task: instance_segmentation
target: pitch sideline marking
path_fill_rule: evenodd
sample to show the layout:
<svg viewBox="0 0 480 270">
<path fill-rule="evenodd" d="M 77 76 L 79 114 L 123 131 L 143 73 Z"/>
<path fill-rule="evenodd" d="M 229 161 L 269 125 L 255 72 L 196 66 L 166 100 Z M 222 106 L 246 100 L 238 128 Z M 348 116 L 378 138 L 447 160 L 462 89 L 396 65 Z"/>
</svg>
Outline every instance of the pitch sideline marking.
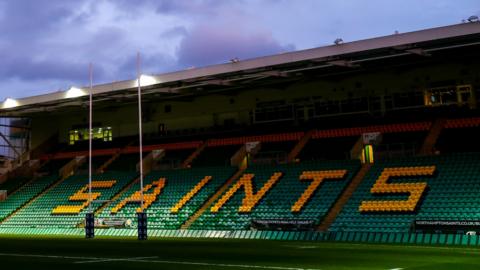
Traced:
<svg viewBox="0 0 480 270">
<path fill-rule="evenodd" d="M 238 268 L 257 269 L 262 269 L 285 270 L 322 270 L 317 268 L 313 269 L 307 268 L 294 268 L 290 267 L 272 266 L 250 265 L 227 264 L 215 263 L 190 262 L 184 261 L 178 261 L 156 260 L 140 260 L 137 262 L 150 263 L 168 264 L 191 265 L 205 266 L 224 267 L 234 267 Z"/>
<path fill-rule="evenodd" d="M 315 247 L 320 248 L 329 248 L 330 244 L 340 246 L 345 249 L 356 249 L 361 248 L 366 246 L 371 247 L 378 247 L 397 248 L 401 247 L 402 248 L 410 248 L 425 249 L 448 250 L 460 251 L 465 254 L 469 253 L 470 254 L 480 254 L 480 249 L 476 248 L 469 248 L 466 246 L 455 246 L 451 247 L 443 246 L 434 246 L 412 245 L 392 245 L 376 243 L 363 243 L 341 242 L 318 242 L 320 243 Z M 283 245 L 283 247 L 298 248 L 298 246 L 292 245 Z M 321 244 L 327 244 L 329 245 L 323 245 Z"/>
<path fill-rule="evenodd" d="M 479 254 L 480 250 L 477 248 L 468 248 L 464 246 L 456 246 L 452 247 L 444 246 L 434 246 L 412 245 L 390 245 L 386 244 L 370 243 L 344 243 L 338 242 L 338 244 L 345 244 L 345 246 L 349 245 L 351 247 L 344 247 L 347 249 L 357 249 L 365 246 L 374 247 L 378 247 L 397 248 L 401 247 L 402 248 L 407 248 L 428 249 L 445 250 L 449 250 L 462 251 L 462 253 L 469 254 Z M 359 247 L 357 248 L 353 248 L 353 246 Z"/>
<path fill-rule="evenodd" d="M 285 247 L 293 248 L 298 249 L 314 249 L 319 248 L 319 246 L 311 245 L 299 246 L 289 245 L 285 245 Z"/>
<path fill-rule="evenodd" d="M 102 259 L 96 259 L 85 261 L 78 261 L 73 263 L 76 263 L 80 264 L 83 263 L 97 263 L 106 262 L 125 261 L 140 261 L 148 259 L 155 259 L 159 257 L 157 256 L 154 256 L 150 257 L 142 257 L 124 258 L 120 258 Z"/>
<path fill-rule="evenodd" d="M 5 253 L 0 253 L 0 256 L 23 257 L 40 258 L 63 259 L 84 260 L 88 261 L 78 261 L 73 263 L 93 263 L 113 261 L 124 261 L 146 263 L 172 264 L 187 265 L 213 266 L 216 267 L 232 267 L 254 269 L 261 269 L 284 270 L 322 270 L 320 269 L 287 267 L 275 266 L 248 265 L 228 264 L 223 264 L 196 262 L 179 261 L 157 260 L 148 260 L 141 258 L 109 258 L 93 257 L 71 256 L 44 255 L 30 254 Z"/>
</svg>

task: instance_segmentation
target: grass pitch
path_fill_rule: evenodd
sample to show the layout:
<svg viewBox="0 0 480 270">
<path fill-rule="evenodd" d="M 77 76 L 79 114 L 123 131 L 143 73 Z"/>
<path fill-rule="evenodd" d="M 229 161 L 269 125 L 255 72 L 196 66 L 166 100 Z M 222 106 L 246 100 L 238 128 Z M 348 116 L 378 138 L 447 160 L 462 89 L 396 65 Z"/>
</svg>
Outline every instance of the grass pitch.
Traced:
<svg viewBox="0 0 480 270">
<path fill-rule="evenodd" d="M 224 269 L 308 270 L 317 269 L 327 270 L 348 269 L 436 269 L 480 269 L 480 249 L 460 247 L 437 247 L 336 243 L 267 241 L 249 240 L 187 239 L 154 239 L 141 242 L 134 239 L 125 239 L 99 238 L 90 240 L 78 238 L 46 238 L 29 239 L 17 237 L 1 236 L 0 241 L 0 264 L 3 269 L 47 269 L 51 270 L 96 269 Z"/>
</svg>

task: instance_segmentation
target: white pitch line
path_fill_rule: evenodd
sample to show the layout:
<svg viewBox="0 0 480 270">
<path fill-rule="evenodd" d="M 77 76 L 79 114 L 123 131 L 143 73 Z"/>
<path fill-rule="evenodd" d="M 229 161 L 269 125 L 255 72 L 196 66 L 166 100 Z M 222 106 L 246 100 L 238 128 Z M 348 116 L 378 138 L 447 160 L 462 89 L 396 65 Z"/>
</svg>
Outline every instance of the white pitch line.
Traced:
<svg viewBox="0 0 480 270">
<path fill-rule="evenodd" d="M 289 245 L 285 245 L 284 247 L 299 249 L 314 249 L 319 248 L 318 246 L 310 245 L 301 246 Z"/>
<path fill-rule="evenodd" d="M 392 245 L 376 243 L 351 243 L 333 242 L 329 242 L 324 244 L 330 244 L 340 246 L 344 249 L 364 249 L 365 246 L 372 247 L 383 247 L 395 249 L 396 248 L 404 248 L 423 249 L 444 250 L 448 250 L 459 251 L 465 254 L 480 254 L 480 250 L 477 248 L 468 248 L 464 246 L 455 246 L 451 247 L 439 246 L 433 246 L 411 245 Z M 326 245 L 318 247 L 321 248 L 327 249 L 330 247 Z"/>
<path fill-rule="evenodd" d="M 144 263 L 172 264 L 183 265 L 211 266 L 216 267 L 231 267 L 253 269 L 260 269 L 283 270 L 322 270 L 317 268 L 299 268 L 293 267 L 271 266 L 253 265 L 231 264 L 213 263 L 195 262 L 181 261 L 159 260 L 147 260 L 140 258 L 109 258 L 93 257 L 71 256 L 42 255 L 32 254 L 5 253 L 4 253 L 0 253 L 0 256 L 11 257 L 23 257 L 40 258 L 63 259 L 84 260 L 88 260 L 84 262 L 73 262 L 75 263 L 105 262 L 114 261 L 124 261 Z"/>
<path fill-rule="evenodd" d="M 46 255 L 42 255 L 28 254 L 8 253 L 0 253 L 0 256 L 11 257 L 22 257 L 41 258 L 61 259 L 70 259 L 87 260 L 104 259 L 106 258 L 91 257 L 71 256 L 66 256 Z"/>
<path fill-rule="evenodd" d="M 405 268 L 391 268 L 393 269 L 388 269 L 391 270 L 403 270 Z"/>
<path fill-rule="evenodd" d="M 155 259 L 159 257 L 157 256 L 153 256 L 151 257 L 142 257 L 124 258 L 120 258 L 102 259 L 96 259 L 85 261 L 81 261 L 73 262 L 77 264 L 94 263 L 110 262 L 121 261 L 135 261 L 135 262 L 144 260 L 149 259 Z"/>
<path fill-rule="evenodd" d="M 234 267 L 238 268 L 257 269 L 263 269 L 284 270 L 322 270 L 317 268 L 316 269 L 304 268 L 287 267 L 275 266 L 248 265 L 228 264 L 213 263 L 191 262 L 181 261 L 177 261 L 155 260 L 142 260 L 138 262 L 150 263 L 169 264 L 190 265 L 206 266 L 223 267 Z"/>
</svg>

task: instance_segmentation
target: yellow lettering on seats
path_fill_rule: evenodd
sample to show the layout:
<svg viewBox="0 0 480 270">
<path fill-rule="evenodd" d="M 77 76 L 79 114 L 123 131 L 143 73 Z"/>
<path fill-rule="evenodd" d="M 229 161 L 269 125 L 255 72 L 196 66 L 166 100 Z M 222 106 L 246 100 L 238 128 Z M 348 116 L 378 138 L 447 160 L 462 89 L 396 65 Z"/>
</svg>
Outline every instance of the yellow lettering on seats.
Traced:
<svg viewBox="0 0 480 270">
<path fill-rule="evenodd" d="M 435 166 L 427 166 L 425 167 L 409 167 L 385 168 L 370 191 L 373 194 L 377 194 L 408 193 L 409 195 L 408 199 L 403 201 L 396 200 L 380 201 L 363 201 L 358 209 L 362 212 L 398 211 L 399 212 L 414 211 L 421 197 L 427 186 L 427 183 L 388 183 L 388 179 L 391 177 L 432 176 L 435 171 Z"/>
<path fill-rule="evenodd" d="M 184 196 L 171 208 L 171 213 L 178 213 L 180 209 L 198 193 L 212 178 L 212 176 L 205 176 L 197 185 Z"/>
<path fill-rule="evenodd" d="M 69 201 L 86 201 L 80 205 L 65 205 L 59 206 L 52 210 L 52 214 L 78 214 L 90 204 L 89 198 L 88 189 L 88 184 L 83 187 L 73 195 L 69 197 Z M 92 181 L 92 189 L 111 188 L 117 182 L 114 180 L 107 181 Z M 102 195 L 100 192 L 91 192 L 91 201 L 95 200 Z"/>
<path fill-rule="evenodd" d="M 281 172 L 275 172 L 270 178 L 256 194 L 253 194 L 253 188 L 252 179 L 254 178 L 254 174 L 245 174 L 229 189 L 215 205 L 211 207 L 210 211 L 214 213 L 218 212 L 221 207 L 243 186 L 245 192 L 245 196 L 240 207 L 238 211 L 242 213 L 246 213 L 250 212 L 256 205 L 273 186 L 280 178 L 284 174 Z"/>
<path fill-rule="evenodd" d="M 307 201 L 309 200 L 320 185 L 325 179 L 340 179 L 344 177 L 347 172 L 346 170 L 332 170 L 330 171 L 307 171 L 303 172 L 300 176 L 300 180 L 309 180 L 313 179 L 312 183 L 306 188 L 304 192 L 295 203 L 291 208 L 291 212 L 296 213 L 300 212 Z"/>
<path fill-rule="evenodd" d="M 155 181 L 150 184 L 144 186 L 143 191 L 144 192 L 143 196 L 144 200 L 143 209 L 141 207 L 137 208 L 136 212 L 142 212 L 146 209 L 148 209 L 151 205 L 157 198 L 160 194 L 165 185 L 165 178 L 161 178 Z M 136 203 L 141 203 L 141 191 L 137 191 L 129 197 L 121 201 L 121 202 L 111 209 L 111 214 L 115 214 L 123 208 L 126 204 L 135 202 Z M 155 186 L 152 193 L 144 193 L 151 190 Z"/>
</svg>

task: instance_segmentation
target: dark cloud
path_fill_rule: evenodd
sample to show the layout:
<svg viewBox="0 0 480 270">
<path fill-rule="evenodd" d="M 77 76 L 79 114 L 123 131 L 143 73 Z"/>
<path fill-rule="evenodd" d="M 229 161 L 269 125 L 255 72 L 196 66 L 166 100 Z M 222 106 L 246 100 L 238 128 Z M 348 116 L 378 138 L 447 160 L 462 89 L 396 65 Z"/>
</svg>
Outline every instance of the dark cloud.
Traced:
<svg viewBox="0 0 480 270">
<path fill-rule="evenodd" d="M 243 3 L 243 0 L 232 0 L 228 1 L 216 0 L 196 0 L 182 1 L 160 0 L 155 1 L 156 5 L 156 11 L 160 13 L 170 14 L 187 13 L 194 15 L 211 15 L 216 12 L 221 8 L 227 5 L 232 6 L 239 3 Z"/>
<path fill-rule="evenodd" d="M 157 2 L 157 7 L 156 11 L 160 13 L 171 13 L 185 11 L 186 7 L 187 7 L 188 3 L 186 4 L 185 2 L 179 1 L 169 1 L 161 0 Z M 193 0 L 192 3 L 194 2 Z"/>
<path fill-rule="evenodd" d="M 161 38 L 172 38 L 180 36 L 187 36 L 188 34 L 186 27 L 182 26 L 176 26 L 166 31 L 161 34 Z"/>
<path fill-rule="evenodd" d="M 154 8 L 157 13 L 171 15 L 186 15 L 196 17 L 205 17 L 218 16 L 220 12 L 224 10 L 225 7 L 230 8 L 235 8 L 240 7 L 248 2 L 247 0 L 227 0 L 229 1 L 221 0 L 110 0 L 124 9 L 132 11 L 138 11 L 147 6 Z M 268 0 L 274 2 L 279 0 Z"/>
<path fill-rule="evenodd" d="M 164 0 L 110 0 L 110 1 L 124 10 L 128 10 L 134 13 L 138 12 L 143 10 L 145 6 L 149 6 L 154 9 L 157 13 L 166 14 L 177 14 L 192 11 L 192 8 L 198 10 L 199 7 L 206 7 L 203 2 L 207 1 L 199 0 L 178 1 Z M 136 15 L 142 15 L 137 13 Z"/>
<path fill-rule="evenodd" d="M 16 0 L 12 1 L 6 0 L 2 0 L 4 16 L 0 22 L 0 30 L 4 38 L 6 37 L 10 39 L 22 37 L 35 38 L 43 34 L 47 34 L 52 31 L 61 26 L 62 21 L 70 16 L 75 9 L 79 7 L 80 2 L 76 1 L 53 0 L 49 0 L 47 5 L 45 1 L 31 0 Z"/>
<path fill-rule="evenodd" d="M 111 53 L 108 44 L 122 44 L 125 39 L 125 35 L 122 30 L 115 28 L 108 27 L 99 29 L 87 40 L 80 40 L 77 42 L 69 42 L 68 46 L 58 41 L 32 40 L 29 44 L 16 48 L 14 43 L 4 45 L 0 53 L 0 59 L 2 59 L 2 65 L 0 65 L 0 79 L 6 79 L 13 78 L 27 81 L 32 80 L 51 80 L 53 79 L 81 83 L 85 82 L 88 77 L 88 66 L 90 62 L 95 62 L 95 75 L 97 80 L 104 81 L 108 78 L 108 74 L 103 66 L 104 59 L 112 60 Z M 31 53 L 36 51 L 37 55 Z"/>
<path fill-rule="evenodd" d="M 38 89 L 55 90 L 73 85 L 82 85 L 88 81 L 87 68 L 89 62 L 93 62 L 95 67 L 95 82 L 102 83 L 135 78 L 135 57 L 137 50 L 142 53 L 142 72 L 149 74 L 159 73 L 226 62 L 235 57 L 245 59 L 327 44 L 340 37 L 347 41 L 393 33 L 396 29 L 402 32 L 454 23 L 473 14 L 470 10 L 478 10 L 478 0 L 465 0 L 460 3 L 444 0 L 364 1 L 346 0 L 342 1 L 330 0 L 320 1 L 312 0 L 138 0 L 0 0 L 0 94 L 0 101 L 7 93 L 18 97 L 45 92 Z M 411 9 L 412 4 L 418 8 Z"/>
<path fill-rule="evenodd" d="M 8 58 L 4 57 L 2 65 L 0 65 L 0 78 L 13 78 L 23 80 L 38 80 L 53 79 L 83 82 L 88 76 L 88 62 L 71 62 L 64 59 L 59 59 L 51 58 L 40 60 L 36 60 L 26 57 L 14 57 Z M 96 69 L 96 75 L 100 77 L 104 76 L 104 69 L 99 65 Z"/>
<path fill-rule="evenodd" d="M 220 27 L 212 27 L 204 25 L 196 28 L 183 39 L 178 50 L 178 58 L 179 64 L 185 67 L 196 66 L 196 67 L 227 62 L 231 59 L 237 57 L 241 59 L 245 59 L 281 53 L 282 52 L 294 50 L 294 45 L 283 46 L 273 39 L 270 33 L 266 32 L 248 33 L 243 31 L 243 29 L 236 29 Z"/>
<path fill-rule="evenodd" d="M 2 61 L 0 68 L 0 78 L 4 79 L 15 78 L 23 80 L 33 80 L 47 78 L 74 80 L 79 79 L 79 74 L 75 67 L 77 63 L 73 63 L 65 59 L 59 55 L 55 55 L 58 57 L 42 57 L 50 48 L 42 47 L 42 40 L 61 28 L 64 20 L 68 18 L 79 4 L 74 1 L 50 0 L 46 6 L 44 1 L 30 0 L 2 1 L 3 15 L 0 21 L 0 31 L 2 35 L 3 42 L 0 57 Z"/>
</svg>

